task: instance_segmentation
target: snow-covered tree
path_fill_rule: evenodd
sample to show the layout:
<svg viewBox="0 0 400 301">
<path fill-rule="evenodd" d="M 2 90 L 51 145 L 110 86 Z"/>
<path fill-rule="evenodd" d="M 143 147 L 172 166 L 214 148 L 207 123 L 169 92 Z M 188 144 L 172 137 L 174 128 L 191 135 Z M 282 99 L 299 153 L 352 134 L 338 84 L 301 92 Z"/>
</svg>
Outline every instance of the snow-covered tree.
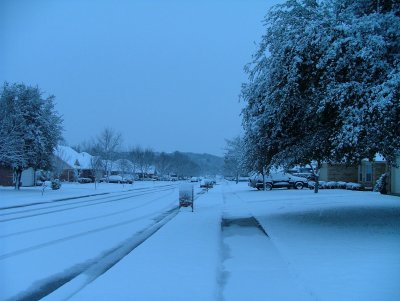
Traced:
<svg viewBox="0 0 400 301">
<path fill-rule="evenodd" d="M 199 165 L 193 161 L 185 154 L 178 151 L 176 151 L 171 154 L 171 162 L 172 170 L 178 174 L 180 176 L 196 176 L 200 174 L 201 173 L 201 169 Z"/>
<path fill-rule="evenodd" d="M 265 20 L 266 32 L 252 61 L 246 68 L 250 80 L 242 87 L 242 98 L 248 103 L 243 112 L 243 123 L 245 130 L 245 139 L 250 153 L 260 158 L 260 153 L 264 156 L 261 160 L 268 170 L 274 165 L 287 166 L 295 164 L 305 164 L 315 161 L 318 167 L 322 161 L 356 163 L 363 158 L 372 158 L 376 153 L 380 153 L 391 162 L 400 146 L 399 62 L 400 36 L 400 7 L 397 1 L 381 1 L 329 0 L 325 1 L 307 0 L 292 0 L 276 6 L 268 13 Z"/>
<path fill-rule="evenodd" d="M 102 161 L 100 156 L 98 156 L 92 155 L 90 159 L 90 167 L 91 173 L 93 177 L 93 181 L 95 186 L 95 189 L 97 189 L 97 183 L 101 178 L 103 175 L 103 161 Z"/>
<path fill-rule="evenodd" d="M 172 170 L 171 161 L 171 157 L 170 155 L 165 153 L 166 152 L 162 152 L 156 156 L 155 159 L 155 166 L 160 175 L 167 175 L 168 173 L 175 172 Z"/>
<path fill-rule="evenodd" d="M 102 160 L 105 160 L 103 165 L 105 173 L 108 177 L 110 175 L 112 168 L 112 162 L 117 158 L 117 154 L 122 143 L 122 135 L 111 128 L 105 128 L 100 134 L 92 147 L 92 149 L 96 151 L 91 155 L 100 156 Z"/>
<path fill-rule="evenodd" d="M 232 139 L 226 139 L 226 144 L 224 158 L 224 170 L 227 175 L 234 175 L 236 179 L 237 183 L 240 175 L 247 174 L 248 170 L 246 168 L 246 164 L 244 160 L 245 151 L 243 139 L 239 136 Z"/>
<path fill-rule="evenodd" d="M 0 163 L 4 165 L 12 167 L 14 171 L 15 187 L 19 189 L 21 174 L 24 169 L 28 167 L 32 167 L 36 169 L 51 169 L 53 151 L 58 143 L 61 139 L 62 125 L 62 120 L 54 108 L 54 96 L 43 98 L 42 93 L 38 87 L 27 86 L 23 84 L 11 84 L 5 83 L 2 88 L 0 102 L 0 141 L 4 142 L 0 148 Z"/>
<path fill-rule="evenodd" d="M 143 149 L 141 146 L 137 146 L 133 148 L 132 148 L 129 153 L 129 157 L 131 160 L 140 171 L 142 175 L 142 177 L 149 172 L 150 168 L 153 164 L 154 163 L 155 155 L 154 151 L 150 148 Z"/>
</svg>

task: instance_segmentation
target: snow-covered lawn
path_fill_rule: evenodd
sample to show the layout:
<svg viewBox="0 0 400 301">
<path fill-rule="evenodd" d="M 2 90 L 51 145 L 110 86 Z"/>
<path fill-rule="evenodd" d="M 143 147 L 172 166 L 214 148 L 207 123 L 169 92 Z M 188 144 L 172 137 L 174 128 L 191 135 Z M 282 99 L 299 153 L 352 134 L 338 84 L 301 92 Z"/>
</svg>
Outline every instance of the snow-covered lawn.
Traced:
<svg viewBox="0 0 400 301">
<path fill-rule="evenodd" d="M 241 189 L 230 185 L 231 209 L 237 206 L 236 210 L 227 210 L 227 214 L 240 216 L 240 208 L 256 217 L 269 236 L 272 246 L 279 254 L 277 261 L 283 261 L 289 274 L 288 281 L 272 288 L 270 292 L 281 294 L 281 298 L 271 298 L 275 300 L 286 300 L 286 294 L 298 287 L 307 294 L 300 294 L 289 300 L 400 300 L 400 197 L 384 196 L 377 193 L 340 190 L 321 190 L 317 195 L 308 190 L 274 190 L 266 192 L 249 191 L 245 188 Z M 279 272 L 265 273 L 264 282 L 275 282 L 275 275 L 280 276 Z"/>
<path fill-rule="evenodd" d="M 82 211 L 86 218 L 94 220 L 111 213 L 104 222 L 113 225 L 125 220 L 125 216 L 137 221 L 80 238 L 64 249 L 60 247 L 41 248 L 23 255 L 19 264 L 14 261 L 12 270 L 0 270 L 0 284 L 24 278 L 25 270 L 29 270 L 30 281 L 43 279 L 45 274 L 34 271 L 29 261 L 48 256 L 48 261 L 59 267 L 52 269 L 47 266 L 47 279 L 56 272 L 61 274 L 83 259 L 90 261 L 93 255 L 117 245 L 128 251 L 126 256 L 105 272 L 98 273 L 96 267 L 85 271 L 47 296 L 43 300 L 61 300 L 68 296 L 72 300 L 389 300 L 400 300 L 400 198 L 369 192 L 360 192 L 341 190 L 321 190 L 318 195 L 309 190 L 294 190 L 278 189 L 264 192 L 251 189 L 244 183 L 237 184 L 225 182 L 216 186 L 208 192 L 198 195 L 193 214 L 190 208 L 181 208 L 177 215 L 168 215 L 165 221 L 158 217 L 162 225 L 154 224 L 154 218 L 175 204 L 179 193 L 165 191 L 153 196 L 149 195 L 128 201 L 124 201 L 93 206 Z M 35 218 L 35 224 L 21 224 L 17 227 L 40 227 L 41 223 L 52 224 L 50 215 Z M 73 216 L 72 210 L 60 213 L 59 217 L 79 223 Z M 72 255 L 74 249 L 86 244 L 91 247 L 80 255 Z M 50 232 L 52 242 L 64 235 L 62 231 Z M 135 245 L 135 241 L 148 232 L 152 234 L 143 243 Z M 79 224 L 65 228 L 80 233 Z M 26 236 L 34 243 L 42 239 L 37 236 Z M 96 232 L 100 224 L 90 223 Z M 17 228 L 9 228 L 3 231 L 16 232 Z M 57 258 L 66 262 L 61 264 L 56 262 Z M 131 211 L 122 214 L 120 210 Z"/>
</svg>

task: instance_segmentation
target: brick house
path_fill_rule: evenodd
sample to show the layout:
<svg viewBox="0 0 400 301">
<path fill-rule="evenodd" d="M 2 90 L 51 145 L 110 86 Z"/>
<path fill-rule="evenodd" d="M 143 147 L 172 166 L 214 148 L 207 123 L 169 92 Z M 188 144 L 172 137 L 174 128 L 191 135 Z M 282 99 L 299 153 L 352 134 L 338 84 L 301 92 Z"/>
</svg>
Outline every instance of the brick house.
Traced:
<svg viewBox="0 0 400 301">
<path fill-rule="evenodd" d="M 0 166 L 0 186 L 14 186 L 14 180 L 13 169 L 10 167 Z M 28 168 L 24 170 L 23 169 L 21 176 L 21 186 L 24 187 L 34 186 L 35 184 L 35 170 L 32 168 Z"/>
<path fill-rule="evenodd" d="M 342 164 L 334 164 L 322 163 L 319 180 L 324 181 L 336 181 L 353 182 L 357 182 L 358 180 L 358 166 L 346 166 Z"/>
<path fill-rule="evenodd" d="M 393 167 L 392 166 L 390 175 L 391 175 L 389 192 L 390 194 L 399 195 L 400 197 L 400 154 L 397 158 L 396 163 L 397 167 Z"/>
<path fill-rule="evenodd" d="M 68 146 L 62 146 L 58 145 L 53 154 L 54 156 L 54 168 L 56 175 L 60 180 L 65 181 L 77 181 L 78 177 L 85 178 L 89 178 L 93 179 L 91 163 L 92 159 L 91 155 L 85 152 L 80 153 L 76 151 L 72 148 Z"/>
<path fill-rule="evenodd" d="M 358 183 L 363 184 L 363 186 L 367 189 L 373 189 L 376 183 L 376 182 L 381 176 L 383 174 L 387 171 L 387 166 L 386 162 L 383 158 L 379 157 L 381 158 L 375 158 L 375 161 L 371 162 L 367 160 L 362 160 L 361 164 L 358 167 Z"/>
<path fill-rule="evenodd" d="M 373 162 L 366 160 L 362 160 L 360 164 L 358 165 L 347 166 L 343 164 L 333 164 L 323 163 L 320 172 L 320 181 L 339 181 L 359 183 L 363 185 L 366 189 L 373 189 L 376 182 L 382 174 L 386 172 L 387 168 L 386 162 L 381 156 L 376 156 Z"/>
</svg>

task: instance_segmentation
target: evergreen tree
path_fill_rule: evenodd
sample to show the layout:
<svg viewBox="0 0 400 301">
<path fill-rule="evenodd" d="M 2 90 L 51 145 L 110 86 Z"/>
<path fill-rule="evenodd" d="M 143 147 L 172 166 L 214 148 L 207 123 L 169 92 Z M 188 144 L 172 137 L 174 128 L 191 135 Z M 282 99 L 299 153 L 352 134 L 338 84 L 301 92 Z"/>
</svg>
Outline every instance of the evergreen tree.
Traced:
<svg viewBox="0 0 400 301">
<path fill-rule="evenodd" d="M 7 141 L 0 149 L 0 164 L 12 167 L 14 171 L 15 187 L 19 189 L 21 174 L 23 170 L 29 167 L 36 169 L 50 169 L 52 162 L 52 154 L 57 144 L 61 140 L 62 124 L 62 120 L 54 108 L 54 95 L 43 99 L 42 94 L 38 87 L 33 87 L 22 84 L 11 84 L 5 83 L 1 92 L 0 105 L 0 141 Z"/>
</svg>

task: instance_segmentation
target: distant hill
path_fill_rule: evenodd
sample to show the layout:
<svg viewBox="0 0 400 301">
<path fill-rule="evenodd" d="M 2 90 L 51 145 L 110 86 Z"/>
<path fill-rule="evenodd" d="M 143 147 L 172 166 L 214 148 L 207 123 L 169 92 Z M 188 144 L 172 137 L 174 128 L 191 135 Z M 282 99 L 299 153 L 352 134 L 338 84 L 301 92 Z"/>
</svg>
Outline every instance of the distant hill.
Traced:
<svg viewBox="0 0 400 301">
<path fill-rule="evenodd" d="M 222 157 L 204 153 L 204 154 L 193 153 L 187 152 L 186 153 L 182 153 L 187 156 L 195 163 L 201 168 L 201 174 L 204 175 L 213 175 L 222 174 L 223 170 L 224 160 Z"/>
</svg>

